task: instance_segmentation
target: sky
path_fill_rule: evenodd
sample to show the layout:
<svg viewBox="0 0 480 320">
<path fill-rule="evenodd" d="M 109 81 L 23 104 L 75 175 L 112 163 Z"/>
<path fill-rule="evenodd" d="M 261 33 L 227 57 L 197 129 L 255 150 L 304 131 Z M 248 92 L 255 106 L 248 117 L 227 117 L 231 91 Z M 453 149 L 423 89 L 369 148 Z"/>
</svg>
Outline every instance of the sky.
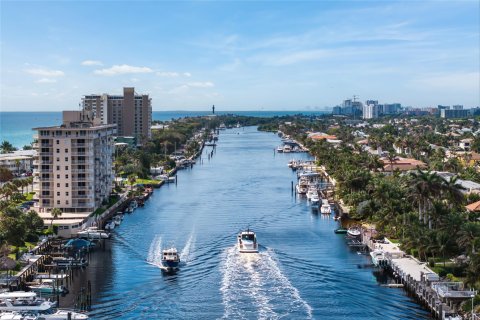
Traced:
<svg viewBox="0 0 480 320">
<path fill-rule="evenodd" d="M 123 86 L 133 86 L 138 93 L 151 95 L 153 110 L 209 110 L 214 103 L 218 110 L 319 110 L 339 104 L 355 95 L 362 101 L 373 99 L 385 103 L 401 102 L 403 106 L 424 107 L 459 104 L 469 107 L 480 106 L 480 1 L 466 1 L 154 1 L 0 1 L 0 91 L 0 111 L 57 111 L 77 108 L 82 95 L 96 93 L 121 94 Z"/>
</svg>

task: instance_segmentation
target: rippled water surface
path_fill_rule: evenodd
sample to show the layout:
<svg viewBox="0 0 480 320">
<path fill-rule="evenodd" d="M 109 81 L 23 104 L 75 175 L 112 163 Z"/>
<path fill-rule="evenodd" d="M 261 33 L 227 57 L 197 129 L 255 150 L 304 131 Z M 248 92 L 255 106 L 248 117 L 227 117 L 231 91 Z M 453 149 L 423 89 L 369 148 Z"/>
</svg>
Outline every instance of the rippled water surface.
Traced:
<svg viewBox="0 0 480 320">
<path fill-rule="evenodd" d="M 218 146 L 212 158 L 207 158 L 208 147 L 194 168 L 182 171 L 178 175 L 178 185 L 169 185 L 156 190 L 146 205 L 127 217 L 103 252 L 95 255 L 85 276 L 91 280 L 95 296 L 91 316 L 95 319 L 158 319 L 162 318 L 209 319 L 429 319 L 428 313 L 413 301 L 400 289 L 391 289 L 379 286 L 368 257 L 349 250 L 342 236 L 332 233 L 337 224 L 332 219 L 312 213 L 306 201 L 291 195 L 291 182 L 296 177 L 287 166 L 288 159 L 308 156 L 296 154 L 274 154 L 273 150 L 281 142 L 275 134 L 257 132 L 255 128 L 240 128 L 221 132 Z M 164 275 L 158 267 L 161 247 L 174 243 L 182 254 L 181 270 L 175 275 Z M 236 233 L 247 226 L 256 231 L 261 248 L 259 254 L 239 255 L 234 248 Z"/>
</svg>

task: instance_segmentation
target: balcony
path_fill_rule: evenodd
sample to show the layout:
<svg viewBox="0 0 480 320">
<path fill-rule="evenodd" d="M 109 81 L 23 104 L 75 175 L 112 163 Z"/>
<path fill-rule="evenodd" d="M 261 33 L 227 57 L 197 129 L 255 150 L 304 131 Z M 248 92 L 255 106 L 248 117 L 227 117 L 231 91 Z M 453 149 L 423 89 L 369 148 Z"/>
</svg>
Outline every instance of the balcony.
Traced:
<svg viewBox="0 0 480 320">
<path fill-rule="evenodd" d="M 93 157 L 94 153 L 93 154 L 93 150 L 86 150 L 83 152 L 73 151 L 71 152 L 71 156 L 78 156 Z"/>
</svg>

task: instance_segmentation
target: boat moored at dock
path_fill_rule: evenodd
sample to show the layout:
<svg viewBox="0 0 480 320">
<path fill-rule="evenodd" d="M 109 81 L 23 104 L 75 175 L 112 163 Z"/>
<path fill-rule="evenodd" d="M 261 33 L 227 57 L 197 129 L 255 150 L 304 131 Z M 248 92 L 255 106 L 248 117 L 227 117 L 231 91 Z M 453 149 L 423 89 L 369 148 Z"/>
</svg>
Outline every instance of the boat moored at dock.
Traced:
<svg viewBox="0 0 480 320">
<path fill-rule="evenodd" d="M 108 239 L 110 236 L 110 234 L 103 230 L 99 229 L 96 227 L 90 227 L 86 229 L 81 231 L 77 232 L 78 237 L 82 238 L 93 239 Z"/>
</svg>

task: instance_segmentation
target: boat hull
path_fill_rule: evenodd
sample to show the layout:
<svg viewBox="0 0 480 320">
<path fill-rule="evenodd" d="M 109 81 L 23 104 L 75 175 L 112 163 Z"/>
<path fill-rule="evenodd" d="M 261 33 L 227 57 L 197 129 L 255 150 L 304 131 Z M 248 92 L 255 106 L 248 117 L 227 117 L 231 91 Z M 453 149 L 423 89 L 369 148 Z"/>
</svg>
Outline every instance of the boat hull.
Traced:
<svg viewBox="0 0 480 320">
<path fill-rule="evenodd" d="M 168 271 L 170 271 L 177 270 L 179 266 L 179 259 L 178 261 L 174 260 L 162 260 L 162 264 L 163 268 L 164 268 Z"/>
</svg>

